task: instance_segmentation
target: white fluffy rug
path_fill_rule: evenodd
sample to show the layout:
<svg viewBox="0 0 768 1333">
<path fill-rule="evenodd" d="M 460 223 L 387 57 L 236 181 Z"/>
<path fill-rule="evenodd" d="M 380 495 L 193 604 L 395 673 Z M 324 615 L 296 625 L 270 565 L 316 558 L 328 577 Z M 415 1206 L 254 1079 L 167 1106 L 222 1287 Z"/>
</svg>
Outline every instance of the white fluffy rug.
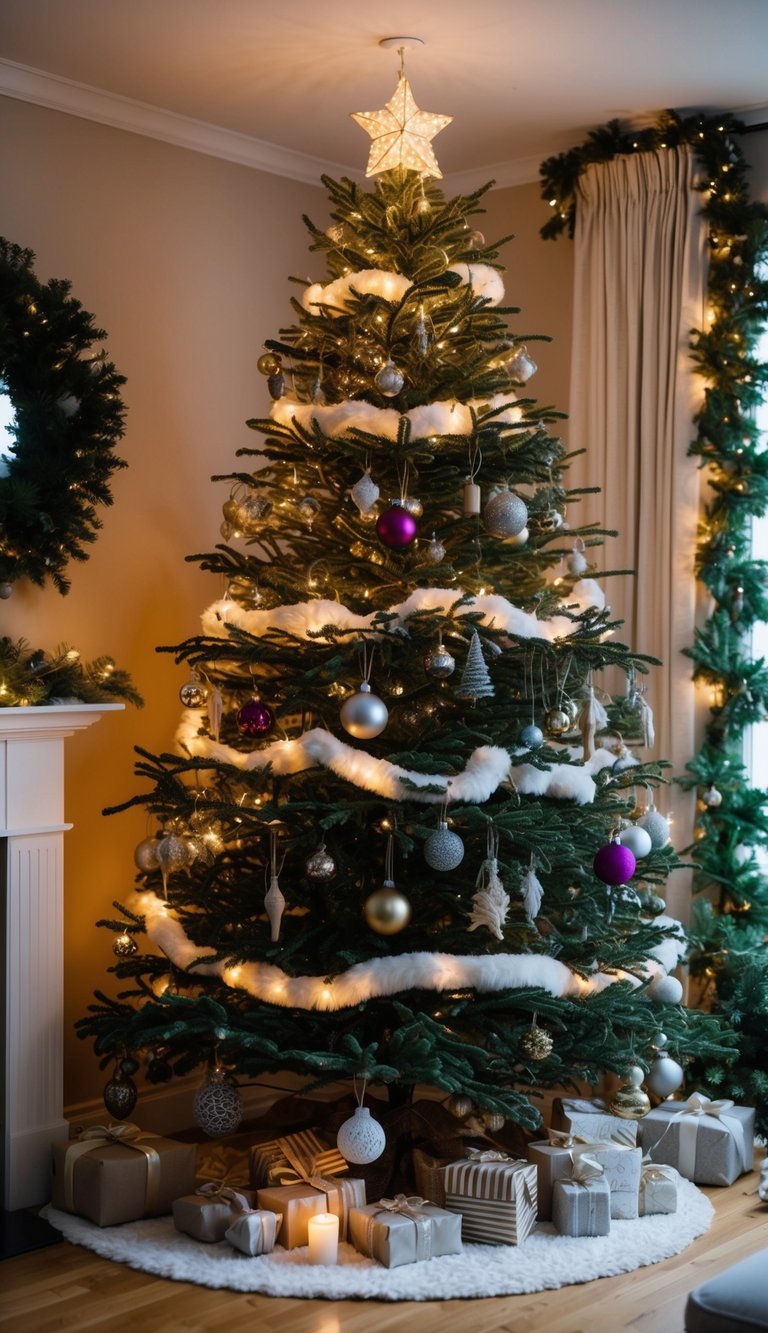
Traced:
<svg viewBox="0 0 768 1333">
<path fill-rule="evenodd" d="M 258 1292 L 268 1295 L 331 1299 L 364 1298 L 386 1301 L 474 1298 L 533 1292 L 622 1274 L 677 1254 L 708 1229 L 713 1213 L 712 1204 L 693 1184 L 681 1180 L 678 1213 L 645 1217 L 632 1221 L 614 1221 L 609 1237 L 577 1239 L 558 1236 L 550 1224 L 540 1224 L 522 1247 L 468 1244 L 462 1253 L 389 1270 L 360 1255 L 350 1245 L 340 1245 L 340 1261 L 337 1267 L 313 1267 L 307 1263 L 307 1249 L 288 1251 L 278 1247 L 271 1255 L 252 1258 L 236 1254 L 226 1242 L 205 1245 L 175 1231 L 171 1217 L 141 1221 L 104 1229 L 48 1206 L 41 1214 L 70 1241 L 139 1270 L 208 1287 Z"/>
</svg>

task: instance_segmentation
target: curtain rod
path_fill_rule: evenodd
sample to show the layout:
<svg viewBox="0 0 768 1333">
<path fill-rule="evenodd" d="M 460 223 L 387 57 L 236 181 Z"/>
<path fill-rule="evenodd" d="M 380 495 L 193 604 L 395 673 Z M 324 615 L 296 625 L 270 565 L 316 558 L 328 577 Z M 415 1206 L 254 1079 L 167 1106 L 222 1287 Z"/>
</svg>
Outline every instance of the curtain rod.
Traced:
<svg viewBox="0 0 768 1333">
<path fill-rule="evenodd" d="M 768 121 L 761 122 L 749 125 L 743 125 L 739 132 L 741 134 L 747 134 L 768 129 Z"/>
</svg>

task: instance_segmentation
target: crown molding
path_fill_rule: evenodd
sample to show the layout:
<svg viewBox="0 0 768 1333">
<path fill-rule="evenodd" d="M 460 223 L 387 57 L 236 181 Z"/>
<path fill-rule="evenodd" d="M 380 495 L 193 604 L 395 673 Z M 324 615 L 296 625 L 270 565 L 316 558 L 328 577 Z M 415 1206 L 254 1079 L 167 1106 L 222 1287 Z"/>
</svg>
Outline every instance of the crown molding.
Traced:
<svg viewBox="0 0 768 1333">
<path fill-rule="evenodd" d="M 324 172 L 334 176 L 358 174 L 340 164 L 316 158 L 234 131 L 4 59 L 0 59 L 0 94 L 126 131 L 138 134 L 279 176 L 316 185 Z"/>
</svg>

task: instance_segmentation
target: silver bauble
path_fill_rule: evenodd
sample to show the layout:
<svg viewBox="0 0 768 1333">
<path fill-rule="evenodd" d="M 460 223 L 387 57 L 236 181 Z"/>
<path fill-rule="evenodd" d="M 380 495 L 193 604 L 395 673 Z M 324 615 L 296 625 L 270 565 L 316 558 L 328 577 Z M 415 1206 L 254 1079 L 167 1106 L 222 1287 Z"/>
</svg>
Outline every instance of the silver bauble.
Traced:
<svg viewBox="0 0 768 1333">
<path fill-rule="evenodd" d="M 711 784 L 704 793 L 702 799 L 705 806 L 713 809 L 719 807 L 722 802 L 722 793 L 716 788 L 714 784 Z"/>
<path fill-rule="evenodd" d="M 554 1044 L 551 1035 L 545 1030 L 534 1025 L 521 1037 L 519 1045 L 521 1053 L 528 1059 L 535 1061 L 540 1061 L 547 1058 L 551 1052 Z"/>
<path fill-rule="evenodd" d="M 342 1155 L 347 1161 L 356 1165 L 363 1165 L 377 1160 L 382 1154 L 386 1146 L 386 1134 L 381 1124 L 372 1117 L 368 1107 L 358 1106 L 352 1117 L 342 1124 L 337 1135 L 337 1146 Z"/>
<path fill-rule="evenodd" d="M 525 503 L 511 491 L 504 489 L 499 492 L 488 501 L 483 511 L 483 524 L 492 535 L 502 538 L 513 537 L 521 533 L 527 524 L 528 512 Z"/>
<path fill-rule="evenodd" d="M 378 499 L 380 494 L 380 489 L 373 479 L 370 470 L 366 468 L 366 471 L 350 489 L 350 497 L 362 515 L 369 517 L 371 509 Z"/>
<path fill-rule="evenodd" d="M 458 867 L 464 856 L 465 849 L 464 844 L 460 836 L 449 829 L 446 821 L 440 821 L 438 829 L 428 837 L 424 844 L 424 856 L 427 863 L 432 869 L 441 872 L 448 872 Z"/>
<path fill-rule="evenodd" d="M 433 534 L 425 552 L 426 559 L 431 563 L 439 565 L 445 557 L 446 553 L 446 549 L 442 542 L 438 541 L 434 533 Z"/>
<path fill-rule="evenodd" d="M 426 673 L 436 679 L 443 679 L 449 677 L 455 669 L 456 664 L 455 659 L 442 643 L 439 643 L 425 654 L 423 662 Z"/>
<path fill-rule="evenodd" d="M 234 1133 L 242 1119 L 242 1107 L 238 1086 L 215 1069 L 206 1081 L 195 1093 L 192 1110 L 194 1121 L 209 1137 L 221 1137 Z"/>
<path fill-rule="evenodd" d="M 564 735 L 571 727 L 571 721 L 567 713 L 562 708 L 552 708 L 547 711 L 544 718 L 544 724 L 547 732 L 555 736 Z"/>
<path fill-rule="evenodd" d="M 647 992 L 650 999 L 657 1003 L 680 1004 L 683 997 L 683 986 L 679 979 L 672 975 L 659 975 L 652 980 L 648 987 Z"/>
<path fill-rule="evenodd" d="M 525 345 L 521 344 L 515 350 L 506 363 L 506 370 L 515 381 L 524 384 L 537 372 L 537 364 L 529 354 Z"/>
<path fill-rule="evenodd" d="M 647 1085 L 656 1096 L 662 1099 L 667 1098 L 680 1087 L 684 1079 L 684 1072 L 681 1066 L 664 1051 L 662 1050 L 651 1065 L 646 1081 Z"/>
<path fill-rule="evenodd" d="M 134 1082 L 118 1068 L 113 1076 L 105 1086 L 103 1094 L 104 1105 L 112 1118 L 116 1120 L 124 1120 L 130 1115 L 134 1108 L 137 1100 L 137 1088 Z"/>
<path fill-rule="evenodd" d="M 424 511 L 422 502 L 418 497 L 412 496 L 407 496 L 401 501 L 403 508 L 415 518 L 419 518 L 423 516 Z"/>
<path fill-rule="evenodd" d="M 391 359 L 378 371 L 375 377 L 375 385 L 385 397 L 395 397 L 403 387 L 405 381 L 403 375 Z"/>
<path fill-rule="evenodd" d="M 340 712 L 340 720 L 345 730 L 356 739 L 372 739 L 383 732 L 388 722 L 388 709 L 382 700 L 371 692 L 370 685 L 364 681 L 357 692 L 345 701 Z"/>
<path fill-rule="evenodd" d="M 134 860 L 138 869 L 144 873 L 148 873 L 159 868 L 158 849 L 160 841 L 157 837 L 147 837 L 138 844 L 134 852 Z"/>
<path fill-rule="evenodd" d="M 172 833 L 168 833 L 160 841 L 157 848 L 157 856 L 158 864 L 165 875 L 181 869 L 189 863 L 189 852 L 185 840 Z"/>
<path fill-rule="evenodd" d="M 179 691 L 179 697 L 183 706 L 187 708 L 196 708 L 204 706 L 208 697 L 208 689 L 198 678 L 193 676 L 189 681 L 182 685 Z"/>
<path fill-rule="evenodd" d="M 620 1087 L 615 1092 L 609 1106 L 610 1112 L 622 1119 L 632 1120 L 641 1118 L 649 1112 L 651 1108 L 650 1100 L 641 1086 L 645 1077 L 644 1071 L 637 1065 L 630 1067 Z"/>
<path fill-rule="evenodd" d="M 134 937 L 125 930 L 115 937 L 112 944 L 112 950 L 116 957 L 124 958 L 134 956 L 138 951 L 138 945 Z"/>
<path fill-rule="evenodd" d="M 335 860 L 326 850 L 325 843 L 321 842 L 317 849 L 309 856 L 304 865 L 305 875 L 314 880 L 324 882 L 332 879 L 336 873 L 337 868 Z"/>
<path fill-rule="evenodd" d="M 364 905 L 364 913 L 366 921 L 370 928 L 382 935 L 396 934 L 408 925 L 411 915 L 411 906 L 407 899 L 397 891 L 396 887 L 392 881 L 385 881 L 382 887 L 369 896 Z"/>
<path fill-rule="evenodd" d="M 318 501 L 311 496 L 305 494 L 296 506 L 299 515 L 310 530 L 315 519 L 320 511 L 320 505 Z"/>
<path fill-rule="evenodd" d="M 619 835 L 619 841 L 631 851 L 637 859 L 645 857 L 652 851 L 652 843 L 650 835 L 647 830 L 637 825 L 630 825 L 626 828 L 622 829 Z"/>
<path fill-rule="evenodd" d="M 535 749 L 542 746 L 544 742 L 544 732 L 535 724 L 531 723 L 522 728 L 520 735 L 520 743 L 530 749 Z"/>
<path fill-rule="evenodd" d="M 652 805 L 637 822 L 639 827 L 645 830 L 649 834 L 653 849 L 660 849 L 668 843 L 670 834 L 668 820 Z"/>
</svg>

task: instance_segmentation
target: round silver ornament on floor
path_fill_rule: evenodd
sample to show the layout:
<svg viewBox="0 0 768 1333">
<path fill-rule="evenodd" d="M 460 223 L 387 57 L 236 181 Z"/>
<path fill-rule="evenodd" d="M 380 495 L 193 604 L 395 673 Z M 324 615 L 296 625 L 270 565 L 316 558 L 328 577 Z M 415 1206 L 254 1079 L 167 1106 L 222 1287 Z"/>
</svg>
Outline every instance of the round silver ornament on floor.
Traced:
<svg viewBox="0 0 768 1333">
<path fill-rule="evenodd" d="M 383 732 L 388 722 L 388 709 L 382 700 L 371 692 L 371 687 L 367 681 L 363 681 L 357 692 L 345 701 L 340 712 L 340 720 L 345 730 L 356 739 L 372 739 Z"/>
<path fill-rule="evenodd" d="M 439 872 L 448 872 L 458 867 L 464 856 L 465 849 L 464 844 L 460 836 L 449 829 L 446 821 L 441 820 L 436 831 L 429 836 L 424 844 L 424 857 L 430 868 Z"/>
<path fill-rule="evenodd" d="M 356 1165 L 363 1165 L 377 1160 L 382 1154 L 386 1146 L 386 1134 L 380 1123 L 372 1117 L 368 1107 L 358 1106 L 351 1117 L 342 1124 L 337 1135 L 337 1147 L 347 1161 Z"/>
<path fill-rule="evenodd" d="M 242 1109 L 239 1088 L 223 1071 L 217 1067 L 211 1071 L 205 1082 L 196 1092 L 193 1101 L 193 1117 L 197 1125 L 211 1137 L 221 1137 L 234 1133 L 242 1119 Z"/>
<path fill-rule="evenodd" d="M 487 503 L 483 511 L 483 524 L 492 535 L 501 538 L 515 537 L 526 527 L 528 512 L 526 505 L 517 495 L 505 488 L 492 497 Z"/>
</svg>

